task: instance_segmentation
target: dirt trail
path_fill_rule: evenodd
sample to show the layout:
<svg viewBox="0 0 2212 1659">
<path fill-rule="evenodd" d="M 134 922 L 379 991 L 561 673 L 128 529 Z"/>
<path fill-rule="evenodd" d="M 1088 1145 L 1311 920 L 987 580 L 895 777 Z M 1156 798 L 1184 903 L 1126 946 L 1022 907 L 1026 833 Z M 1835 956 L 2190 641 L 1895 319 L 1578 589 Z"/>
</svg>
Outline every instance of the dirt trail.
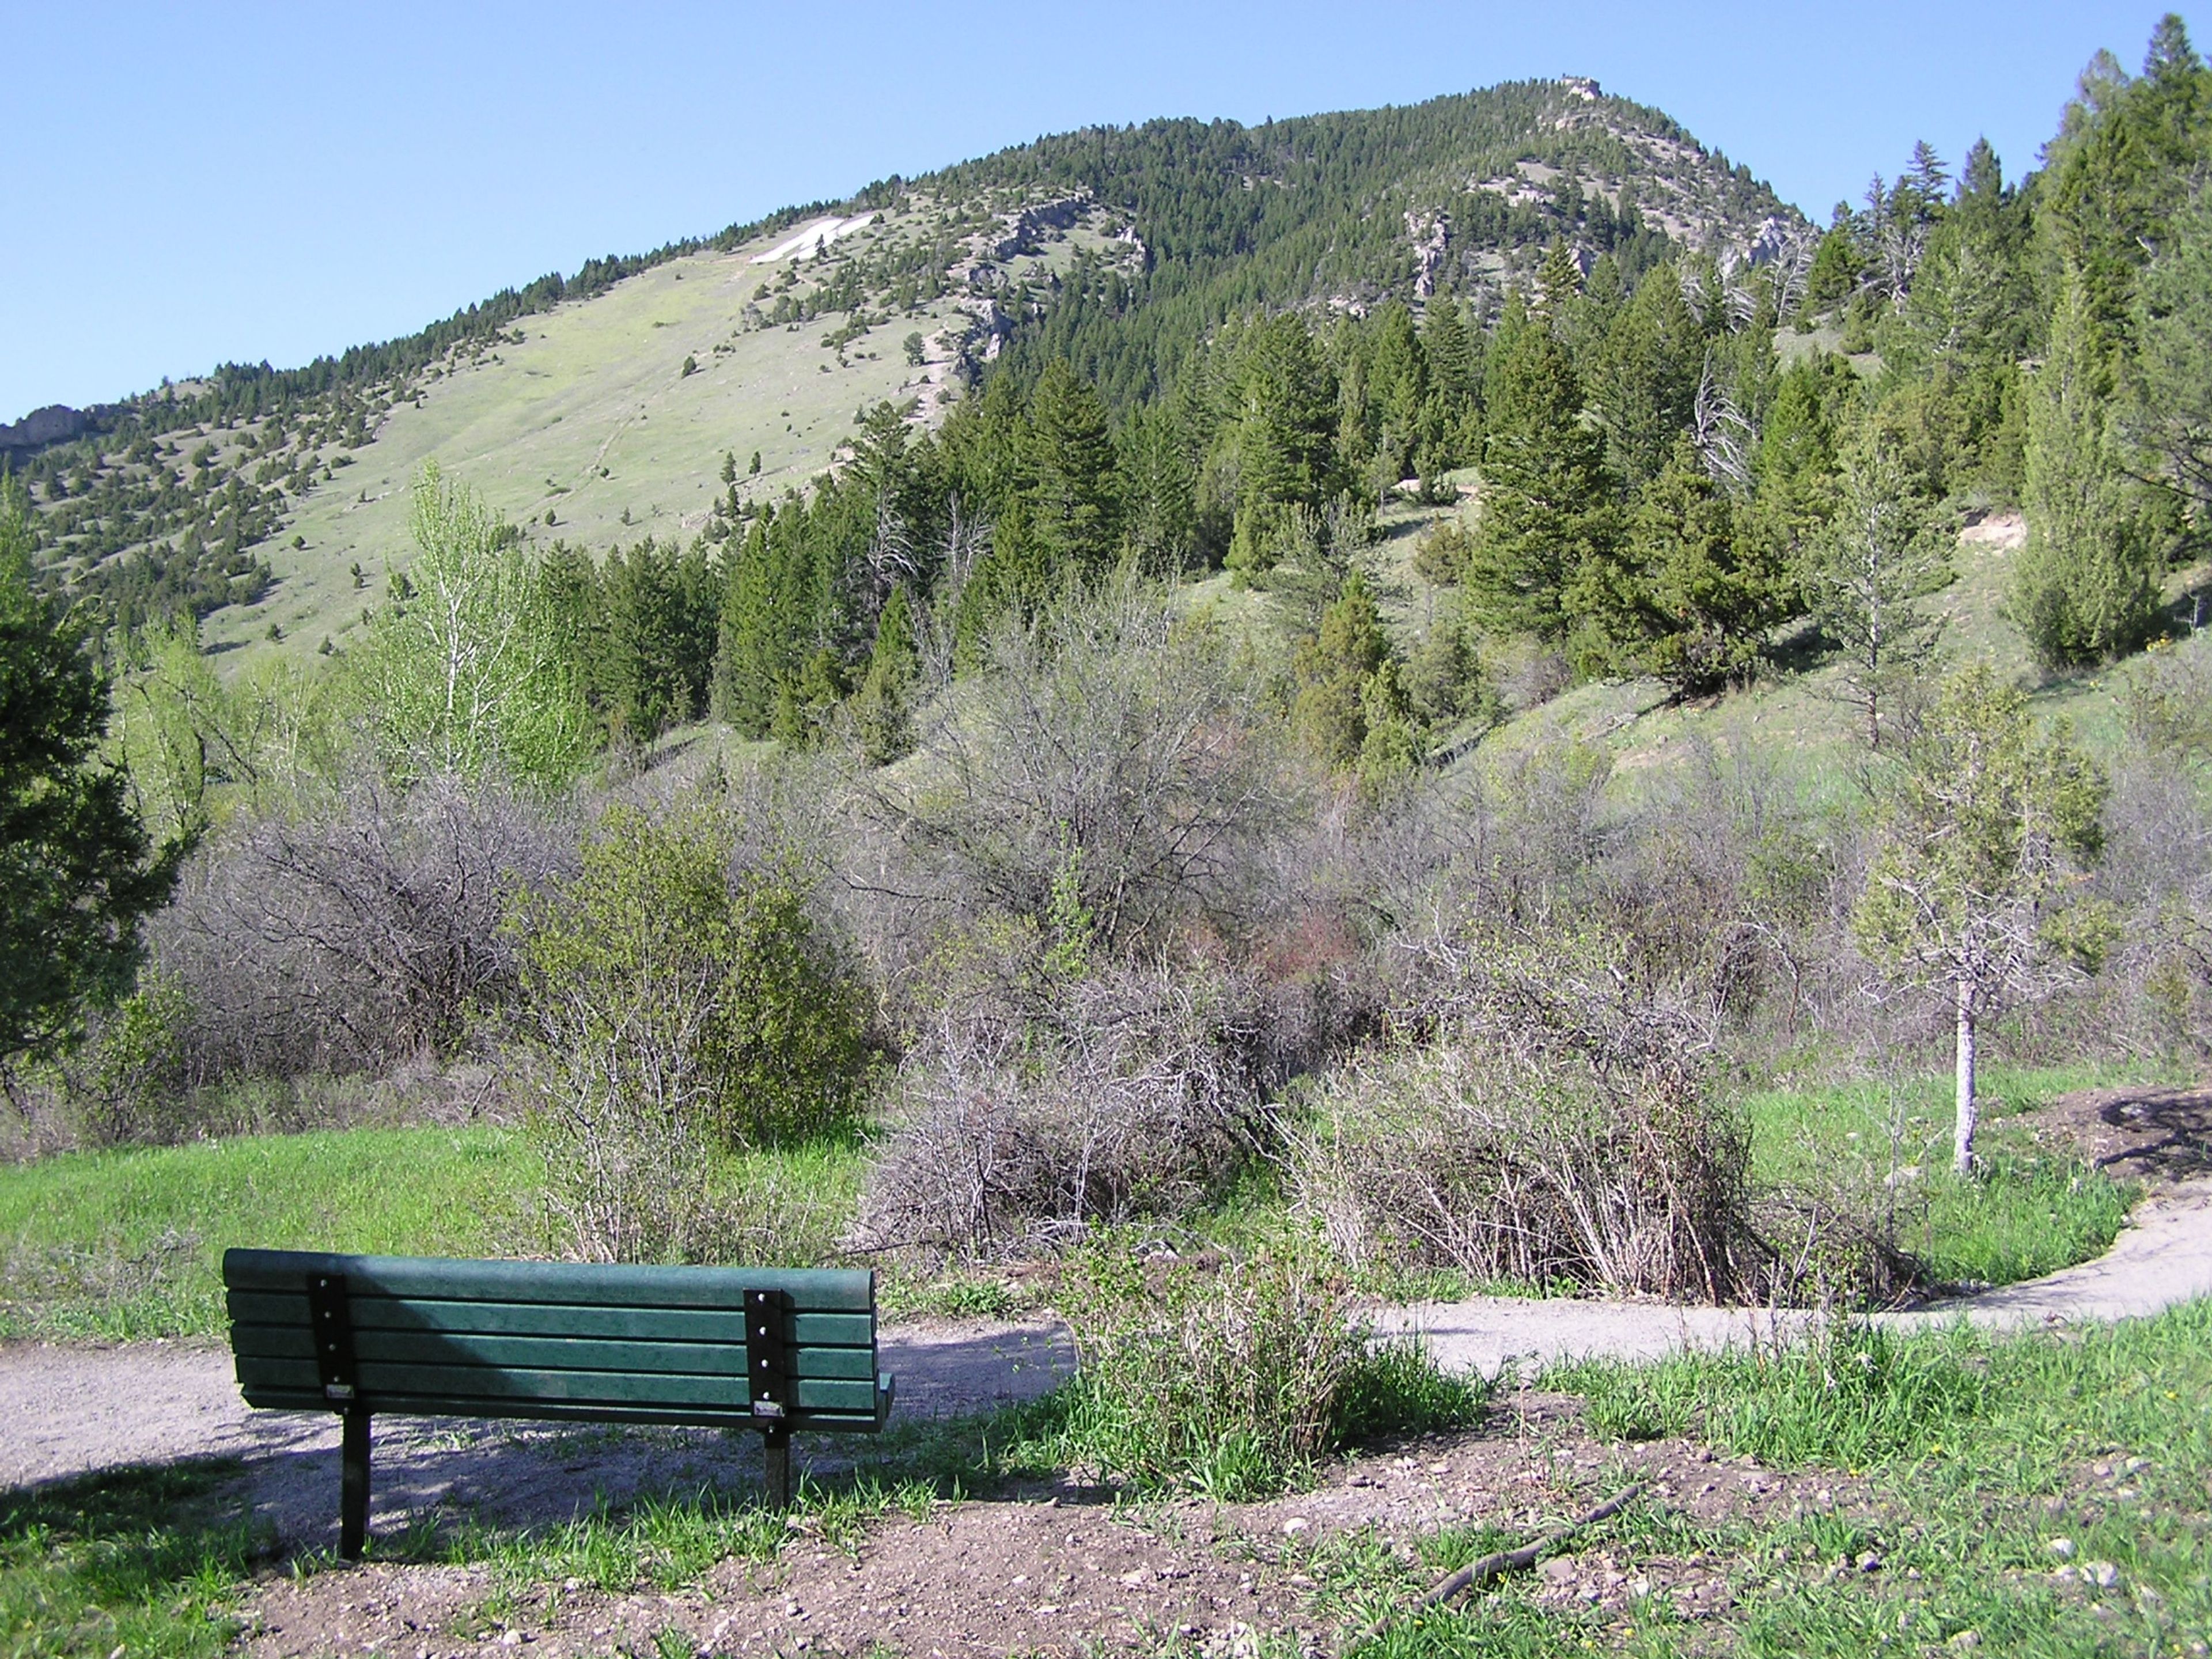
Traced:
<svg viewBox="0 0 2212 1659">
<path fill-rule="evenodd" d="M 211 1455 L 242 1456 L 255 1507 L 295 1548 L 334 1540 L 338 1469 L 337 1418 L 249 1410 L 240 1397 L 228 1348 L 218 1343 L 158 1343 L 112 1346 L 9 1344 L 0 1353 L 0 1491 L 120 1466 Z M 603 1500 L 618 1507 L 641 1493 L 757 1484 L 762 1474 L 755 1437 L 706 1431 L 561 1426 L 465 1419 L 389 1418 L 376 1424 L 374 1514 L 380 1524 L 442 1506 L 514 1524 L 560 1522 Z M 1012 1324 L 935 1322 L 886 1330 L 880 1346 L 881 1365 L 897 1377 L 900 1419 L 982 1411 L 1048 1391 L 1073 1365 L 1065 1334 L 1048 1322 Z M 829 1458 L 850 1449 L 835 1442 L 817 1449 Z"/>
</svg>

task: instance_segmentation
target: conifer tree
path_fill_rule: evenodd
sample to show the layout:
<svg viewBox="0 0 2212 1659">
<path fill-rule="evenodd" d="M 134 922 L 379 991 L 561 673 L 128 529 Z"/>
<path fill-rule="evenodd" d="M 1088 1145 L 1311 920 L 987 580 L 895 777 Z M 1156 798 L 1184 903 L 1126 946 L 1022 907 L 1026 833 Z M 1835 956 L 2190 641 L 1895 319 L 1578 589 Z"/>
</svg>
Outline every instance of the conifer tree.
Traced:
<svg viewBox="0 0 2212 1659">
<path fill-rule="evenodd" d="M 1139 409 L 1125 425 L 1121 457 L 1125 537 L 1141 568 L 1156 574 L 1171 574 L 1198 553 L 1197 466 L 1192 439 L 1184 422 L 1180 400 L 1163 399 Z"/>
<path fill-rule="evenodd" d="M 1655 674 L 1680 693 L 1707 691 L 1742 678 L 1759 659 L 1766 632 L 1787 613 L 1788 591 L 1779 572 L 1768 567 L 1760 542 L 1741 533 L 1736 509 L 1686 437 L 1678 441 L 1666 467 L 1644 493 L 1632 518 L 1618 557 L 1602 554 L 1587 562 L 1568 592 L 1581 657 L 1586 666 Z"/>
<path fill-rule="evenodd" d="M 1042 557 L 1053 566 L 1094 574 L 1110 562 L 1119 542 L 1121 507 L 1115 453 L 1103 404 L 1063 359 L 1055 359 L 1047 368 L 1030 397 L 1025 457 L 1030 523 Z"/>
<path fill-rule="evenodd" d="M 1264 570 L 1279 555 L 1288 507 L 1318 505 L 1329 494 L 1329 452 L 1335 423 L 1333 390 L 1307 326 L 1298 316 L 1286 313 L 1259 319 L 1249 327 L 1240 342 L 1234 390 L 1235 412 L 1227 434 L 1237 475 L 1236 519 L 1229 563 L 1243 574 Z"/>
<path fill-rule="evenodd" d="M 1394 301 L 1382 307 L 1370 324 L 1374 343 L 1367 360 L 1368 394 L 1374 403 L 1380 434 L 1373 465 L 1382 470 L 1376 475 L 1387 489 L 1413 472 L 1428 386 L 1428 367 L 1408 309 L 1401 302 Z"/>
<path fill-rule="evenodd" d="M 129 991 L 141 957 L 138 922 L 167 900 L 191 837 L 181 836 L 157 853 L 129 799 L 125 775 L 98 758 L 109 717 L 108 690 L 87 648 L 86 617 L 33 591 L 30 506 L 21 486 L 0 475 L 0 1060 L 49 1050 L 78 1028 L 85 1007 L 110 1004 Z"/>
<path fill-rule="evenodd" d="M 1431 385 L 1455 413 L 1473 404 L 1476 393 L 1476 358 L 1461 307 L 1455 297 L 1445 293 L 1431 302 L 1424 318 L 1421 343 L 1427 363 Z"/>
<path fill-rule="evenodd" d="M 1317 756 L 1333 769 L 1350 768 L 1359 761 L 1369 731 L 1364 696 L 1370 681 L 1390 660 L 1389 647 L 1373 597 L 1362 576 L 1356 570 L 1346 577 L 1337 599 L 1323 611 L 1316 634 L 1299 647 L 1292 667 L 1299 687 L 1294 708 L 1297 724 Z"/>
<path fill-rule="evenodd" d="M 896 588 L 878 617 L 877 637 L 867 671 L 854 697 L 854 716 L 864 754 L 872 764 L 885 765 L 905 753 L 911 745 L 911 701 L 920 674 L 912 611 L 906 587 Z"/>
<path fill-rule="evenodd" d="M 2200 181 L 2170 222 L 2166 240 L 2142 275 L 2133 322 L 2138 355 L 2124 415 L 2131 441 L 2154 459 L 2155 469 L 2191 505 L 2200 529 L 2212 507 L 2212 187 Z"/>
<path fill-rule="evenodd" d="M 1804 586 L 1813 615 L 1838 650 L 1848 698 L 1862 711 L 1868 748 L 1881 748 L 1884 715 L 1931 659 L 1941 621 L 1922 601 L 1950 578 L 1946 542 L 1933 507 L 1895 453 L 1866 442 L 1848 456 L 1833 517 L 1810 544 Z"/>
<path fill-rule="evenodd" d="M 1585 562 L 1609 549 L 1618 531 L 1613 488 L 1603 461 L 1604 437 L 1581 420 L 1582 392 L 1563 349 L 1540 320 L 1529 317 L 1516 298 L 1503 319 L 1490 373 L 1480 513 L 1465 583 L 1473 612 L 1488 629 L 1556 639 L 1566 629 L 1565 590 Z"/>
<path fill-rule="evenodd" d="M 1655 477 L 1665 466 L 1677 434 L 1690 424 L 1706 355 L 1707 332 L 1685 302 L 1676 268 L 1664 265 L 1652 271 L 1614 321 L 1598 352 L 1590 398 L 1606 432 L 1607 464 L 1614 475 L 1632 489 Z"/>
<path fill-rule="evenodd" d="M 2052 666 L 2093 662 L 2134 647 L 2148 636 L 2156 620 L 2162 552 L 2156 526 L 2123 465 L 2114 434 L 2112 354 L 2097 324 L 2088 284 L 2078 271 L 2067 271 L 2055 310 L 2045 359 L 2030 385 L 2025 489 L 2028 542 L 2016 566 L 2008 611 L 2041 659 Z"/>
</svg>

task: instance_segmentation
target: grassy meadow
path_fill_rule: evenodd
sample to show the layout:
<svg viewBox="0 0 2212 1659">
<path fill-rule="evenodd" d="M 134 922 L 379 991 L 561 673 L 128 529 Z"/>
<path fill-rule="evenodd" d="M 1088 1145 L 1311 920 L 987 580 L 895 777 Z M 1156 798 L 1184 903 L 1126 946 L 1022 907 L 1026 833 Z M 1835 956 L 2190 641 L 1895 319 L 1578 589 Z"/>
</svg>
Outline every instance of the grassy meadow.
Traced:
<svg viewBox="0 0 2212 1659">
<path fill-rule="evenodd" d="M 427 1255 L 493 1256 L 552 1253 L 553 1235 L 539 1202 L 539 1164 L 521 1134 L 501 1127 L 354 1128 L 213 1140 L 173 1147 L 74 1153 L 0 1169 L 0 1336 L 118 1340 L 220 1335 L 225 1328 L 219 1267 L 222 1250 L 234 1246 Z M 726 1178 L 741 1190 L 754 1190 L 785 1231 L 766 1227 L 754 1243 L 763 1258 L 813 1261 L 856 1196 L 863 1164 L 856 1147 L 830 1146 L 733 1162 Z"/>
</svg>

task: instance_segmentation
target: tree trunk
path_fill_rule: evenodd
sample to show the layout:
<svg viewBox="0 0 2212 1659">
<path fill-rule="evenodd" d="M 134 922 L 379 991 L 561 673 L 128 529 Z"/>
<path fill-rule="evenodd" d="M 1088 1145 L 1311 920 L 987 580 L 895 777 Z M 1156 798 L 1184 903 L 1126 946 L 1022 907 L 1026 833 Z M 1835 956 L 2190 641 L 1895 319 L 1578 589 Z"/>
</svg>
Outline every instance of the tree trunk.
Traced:
<svg viewBox="0 0 2212 1659">
<path fill-rule="evenodd" d="M 1976 1001 L 1972 980 L 1963 974 L 1956 980 L 1956 1110 L 1954 1126 L 1954 1170 L 1961 1178 L 1971 1175 L 1973 1169 L 1973 1139 L 1978 1115 L 1976 1091 Z"/>
</svg>

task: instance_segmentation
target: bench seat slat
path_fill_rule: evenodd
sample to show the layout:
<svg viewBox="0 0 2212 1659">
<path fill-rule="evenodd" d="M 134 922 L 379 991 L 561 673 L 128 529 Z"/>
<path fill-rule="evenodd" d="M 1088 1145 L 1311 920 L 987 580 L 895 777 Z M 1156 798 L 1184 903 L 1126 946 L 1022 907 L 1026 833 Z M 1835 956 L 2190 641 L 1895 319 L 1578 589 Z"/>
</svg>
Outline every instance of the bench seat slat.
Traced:
<svg viewBox="0 0 2212 1659">
<path fill-rule="evenodd" d="M 354 1255 L 327 1253 L 231 1249 L 223 1257 L 223 1281 L 234 1290 L 293 1292 L 309 1273 L 344 1275 L 349 1297 L 380 1295 L 414 1298 L 654 1308 L 740 1309 L 746 1289 L 783 1290 L 797 1311 L 872 1313 L 874 1307 L 873 1275 L 866 1270 L 680 1267 Z"/>
<path fill-rule="evenodd" d="M 528 1370 L 654 1372 L 713 1376 L 743 1376 L 747 1358 L 744 1345 L 612 1340 L 605 1339 L 420 1332 L 384 1329 L 356 1329 L 352 1338 L 354 1353 L 360 1364 L 408 1362 Z M 787 1350 L 791 1373 L 801 1378 L 871 1378 L 877 1373 L 874 1346 L 801 1346 Z M 233 1347 L 242 1357 L 313 1361 L 314 1337 L 306 1326 L 240 1325 L 233 1327 Z"/>
<path fill-rule="evenodd" d="M 550 1401 L 504 1401 L 416 1395 L 392 1395 L 380 1399 L 380 1409 L 391 1414 L 580 1423 L 701 1427 L 751 1431 L 761 1426 L 749 1414 L 602 1402 L 580 1405 Z M 873 1409 L 867 1412 L 799 1410 L 793 1413 L 790 1425 L 798 1431 L 871 1431 L 881 1425 Z M 246 1395 L 247 1404 L 263 1409 L 325 1412 L 329 1405 L 317 1394 L 256 1389 Z"/>
<path fill-rule="evenodd" d="M 742 1306 L 727 1310 L 617 1307 L 538 1303 L 479 1303 L 365 1296 L 349 1298 L 350 1321 L 358 1332 L 374 1329 L 515 1335 L 559 1335 L 652 1341 L 744 1343 L 745 1331 Z M 790 1319 L 792 1340 L 801 1346 L 873 1346 L 876 1322 L 866 1313 L 799 1312 Z M 235 1325 L 309 1326 L 309 1310 L 305 1294 L 233 1290 L 227 1297 L 228 1315 Z"/>
<path fill-rule="evenodd" d="M 598 1402 L 750 1412 L 750 1389 L 744 1375 L 546 1370 L 361 1361 L 356 1372 L 361 1402 L 370 1410 L 390 1411 L 386 1395 L 414 1395 L 451 1400 L 479 1399 L 489 1401 L 540 1400 L 579 1405 Z M 319 1375 L 313 1359 L 270 1358 L 241 1354 L 237 1358 L 237 1376 L 250 1401 L 259 1389 L 315 1395 L 321 1407 Z M 797 1379 L 791 1388 L 798 1408 L 872 1413 L 877 1386 L 872 1376 L 856 1379 Z"/>
</svg>

